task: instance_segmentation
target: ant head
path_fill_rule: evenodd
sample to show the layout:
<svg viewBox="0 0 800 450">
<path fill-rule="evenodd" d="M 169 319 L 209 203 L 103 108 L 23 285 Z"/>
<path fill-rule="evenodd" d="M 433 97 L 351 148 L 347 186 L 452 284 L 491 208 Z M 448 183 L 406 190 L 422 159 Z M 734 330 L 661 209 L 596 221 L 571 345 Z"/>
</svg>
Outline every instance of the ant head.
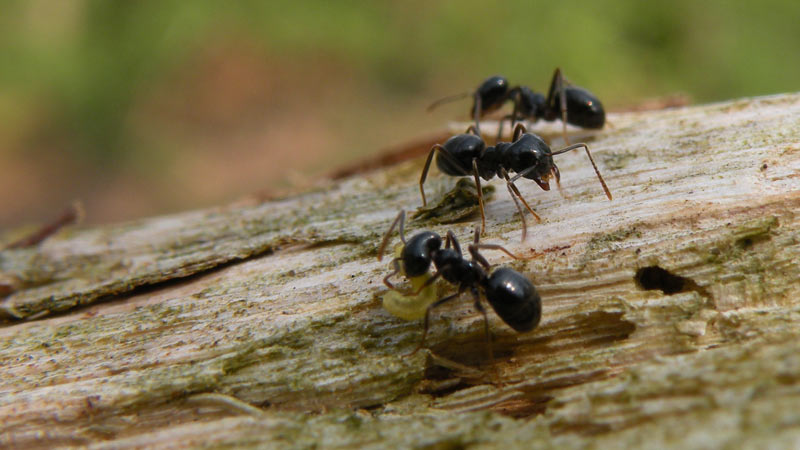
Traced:
<svg viewBox="0 0 800 450">
<path fill-rule="evenodd" d="M 407 277 L 419 276 L 427 272 L 431 262 L 432 256 L 441 247 L 442 241 L 441 237 L 436 233 L 428 231 L 423 231 L 410 238 L 403 248 L 401 258 Z"/>
<path fill-rule="evenodd" d="M 547 191 L 551 190 L 550 189 L 549 181 L 550 177 L 550 174 L 547 174 L 539 180 L 535 180 L 542 190 Z"/>
<path fill-rule="evenodd" d="M 560 190 L 560 174 L 559 170 L 556 165 L 552 159 L 552 156 L 549 156 L 550 164 L 550 169 L 546 173 L 540 174 L 539 178 L 535 180 L 537 183 L 543 190 L 548 191 L 550 190 L 550 181 L 554 179 L 558 185 Z"/>
<path fill-rule="evenodd" d="M 509 88 L 508 80 L 502 76 L 497 75 L 487 78 L 478 88 L 474 94 L 476 103 L 480 99 L 481 107 L 480 115 L 496 110 L 502 106 L 503 102 L 507 99 Z M 475 110 L 476 105 L 474 104 L 471 112 Z"/>
<path fill-rule="evenodd" d="M 531 179 L 537 181 L 543 189 L 548 190 L 547 182 L 551 175 L 551 171 L 554 163 L 550 147 L 538 135 L 531 133 L 523 133 L 516 141 L 504 149 L 503 155 L 502 155 L 504 166 L 516 172 L 526 179 Z"/>
</svg>

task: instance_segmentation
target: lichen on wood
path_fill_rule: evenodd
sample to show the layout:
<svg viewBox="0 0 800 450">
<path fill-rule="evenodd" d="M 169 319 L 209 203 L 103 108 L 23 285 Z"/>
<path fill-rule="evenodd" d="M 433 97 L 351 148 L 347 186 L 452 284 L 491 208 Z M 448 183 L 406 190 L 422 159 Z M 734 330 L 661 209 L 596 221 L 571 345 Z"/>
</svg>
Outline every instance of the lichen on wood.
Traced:
<svg viewBox="0 0 800 450">
<path fill-rule="evenodd" d="M 495 362 L 487 361 L 482 317 L 467 300 L 446 305 L 433 314 L 426 350 L 407 357 L 420 341 L 421 323 L 395 318 L 381 307 L 387 265 L 375 259 L 378 243 L 399 210 L 420 207 L 418 183 L 422 158 L 331 182 L 317 190 L 270 202 L 249 202 L 114 225 L 66 229 L 35 246 L 0 251 L 0 300 L 6 316 L 0 328 L 0 446 L 94 445 L 116 447 L 214 445 L 224 446 L 365 447 L 797 447 L 800 442 L 800 358 L 796 352 L 800 321 L 800 94 L 791 94 L 668 110 L 608 115 L 613 127 L 589 134 L 575 129 L 572 140 L 586 139 L 615 198 L 607 201 L 583 153 L 558 156 L 565 196 L 540 190 L 534 183 L 517 183 L 544 221 L 530 224 L 528 239 L 520 243 L 520 221 L 510 196 L 498 195 L 486 204 L 487 242 L 500 243 L 523 259 L 486 251 L 490 263 L 510 266 L 532 279 L 543 299 L 542 323 L 532 332 L 518 335 L 490 312 Z M 421 218 L 407 222 L 407 233 L 428 229 L 469 240 L 476 219 L 442 225 Z M 457 183 L 433 170 L 427 182 L 433 205 Z M 454 291 L 442 282 L 439 295 Z"/>
</svg>

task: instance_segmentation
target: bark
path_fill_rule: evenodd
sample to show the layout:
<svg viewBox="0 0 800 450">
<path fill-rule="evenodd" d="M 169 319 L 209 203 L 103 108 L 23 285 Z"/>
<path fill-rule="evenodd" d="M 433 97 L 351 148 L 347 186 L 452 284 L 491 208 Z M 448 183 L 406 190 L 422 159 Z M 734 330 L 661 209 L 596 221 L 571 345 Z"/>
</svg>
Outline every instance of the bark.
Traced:
<svg viewBox="0 0 800 450">
<path fill-rule="evenodd" d="M 557 156 L 565 195 L 542 191 L 532 182 L 517 183 L 544 221 L 530 224 L 527 241 L 520 242 L 521 224 L 504 185 L 495 179 L 496 194 L 487 204 L 487 242 L 501 244 L 523 258 L 514 261 L 501 252 L 485 251 L 490 263 L 511 266 L 533 280 L 543 300 L 543 320 L 536 330 L 519 335 L 489 311 L 495 362 L 486 357 L 483 319 L 467 296 L 435 310 L 425 350 L 409 355 L 421 338 L 421 322 L 396 319 L 381 307 L 388 261 L 376 261 L 376 248 L 397 211 L 420 207 L 418 180 L 423 157 L 331 182 L 315 191 L 263 203 L 250 202 L 108 226 L 65 229 L 36 246 L 0 251 L 0 292 L 4 317 L 0 330 L 0 446 L 73 445 L 120 447 L 200 445 L 326 447 L 737 447 L 800 446 L 800 282 L 800 94 L 790 94 L 678 109 L 609 115 L 610 127 L 593 134 L 575 130 L 572 140 L 586 139 L 615 199 L 608 202 L 583 152 Z M 464 244 L 477 222 L 447 211 L 456 224 L 441 225 L 435 217 L 408 221 L 406 232 L 452 230 Z M 456 182 L 433 169 L 425 189 L 435 204 Z M 455 290 L 439 281 L 438 296 Z M 558 127 L 534 127 L 546 135 Z"/>
</svg>

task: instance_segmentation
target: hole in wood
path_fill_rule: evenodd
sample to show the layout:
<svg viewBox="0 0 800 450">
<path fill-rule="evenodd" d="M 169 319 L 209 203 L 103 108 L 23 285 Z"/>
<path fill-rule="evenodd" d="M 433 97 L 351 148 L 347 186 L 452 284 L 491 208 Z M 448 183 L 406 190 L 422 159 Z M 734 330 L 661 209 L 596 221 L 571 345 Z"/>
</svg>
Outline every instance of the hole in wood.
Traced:
<svg viewBox="0 0 800 450">
<path fill-rule="evenodd" d="M 671 295 L 686 291 L 689 286 L 694 284 L 690 279 L 673 274 L 663 268 L 656 266 L 650 266 L 637 270 L 635 277 L 635 281 L 639 287 L 645 290 L 661 290 L 664 294 Z"/>
</svg>

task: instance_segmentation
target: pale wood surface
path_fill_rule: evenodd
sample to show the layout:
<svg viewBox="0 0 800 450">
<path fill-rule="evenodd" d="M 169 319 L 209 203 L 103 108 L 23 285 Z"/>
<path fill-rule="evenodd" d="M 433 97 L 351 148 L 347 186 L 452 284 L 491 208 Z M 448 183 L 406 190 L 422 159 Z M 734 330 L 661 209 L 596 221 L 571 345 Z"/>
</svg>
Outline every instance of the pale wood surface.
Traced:
<svg viewBox="0 0 800 450">
<path fill-rule="evenodd" d="M 422 324 L 395 319 L 380 307 L 387 264 L 374 259 L 380 238 L 400 208 L 412 210 L 421 205 L 417 184 L 422 158 L 329 184 L 312 192 L 262 204 L 245 203 L 102 227 L 65 230 L 36 247 L 0 252 L 0 284 L 13 291 L 1 301 L 6 320 L 0 329 L 0 446 L 96 445 L 101 447 L 214 445 L 373 446 L 629 447 L 800 446 L 800 265 L 800 95 L 793 94 L 669 110 L 610 115 L 611 128 L 585 136 L 615 198 L 606 200 L 583 153 L 558 156 L 566 198 L 523 181 L 519 187 L 545 221 L 530 225 L 528 241 L 520 243 L 520 223 L 504 186 L 495 180 L 496 194 L 487 207 L 487 242 L 502 244 L 525 259 L 516 262 L 499 252 L 485 252 L 490 262 L 512 266 L 535 281 L 543 300 L 543 320 L 536 330 L 519 336 L 490 312 L 497 361 L 487 372 L 482 318 L 466 299 L 438 309 L 428 339 L 430 349 L 404 358 L 418 343 Z M 633 279 L 638 269 L 655 265 L 687 279 L 685 291 L 672 295 L 641 289 Z M 448 225 L 411 221 L 407 231 L 452 229 L 463 242 L 470 238 L 474 221 Z M 425 188 L 433 202 L 456 182 L 433 171 Z M 555 127 L 534 127 L 549 134 Z M 453 291 L 442 283 L 440 294 Z"/>
</svg>

